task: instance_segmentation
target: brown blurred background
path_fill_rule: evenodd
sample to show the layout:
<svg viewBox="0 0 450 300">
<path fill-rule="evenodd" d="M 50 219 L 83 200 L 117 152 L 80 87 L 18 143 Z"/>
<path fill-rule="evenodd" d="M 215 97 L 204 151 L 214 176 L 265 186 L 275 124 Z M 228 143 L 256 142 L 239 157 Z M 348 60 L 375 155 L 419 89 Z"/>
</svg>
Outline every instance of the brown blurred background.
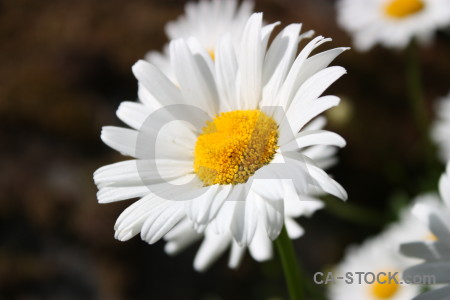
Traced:
<svg viewBox="0 0 450 300">
<path fill-rule="evenodd" d="M 136 81 L 131 72 L 131 65 L 149 50 L 159 50 L 167 42 L 164 32 L 164 24 L 183 12 L 184 1 L 66 0 L 0 0 L 0 299 L 278 299 L 286 297 L 284 282 L 277 258 L 267 263 L 256 263 L 247 254 L 239 270 L 228 270 L 225 256 L 204 275 L 196 272 L 191 268 L 197 245 L 175 257 L 164 254 L 162 241 L 151 247 L 137 237 L 125 243 L 114 240 L 113 226 L 117 217 L 130 201 L 104 205 L 98 205 L 92 174 L 98 167 L 125 159 L 100 141 L 99 135 L 102 125 L 122 125 L 114 115 L 120 101 L 136 99 Z M 330 128 L 343 135 L 348 141 L 348 146 L 340 152 L 340 163 L 330 171 L 350 193 L 348 210 L 335 199 L 328 200 L 331 209 L 318 212 L 313 218 L 304 220 L 306 235 L 295 243 L 299 259 L 310 275 L 339 261 L 346 246 L 378 232 L 386 222 L 394 218 L 396 208 L 421 191 L 434 188 L 441 166 L 429 171 L 407 102 L 404 80 L 404 53 L 378 48 L 364 54 L 349 50 L 334 62 L 347 68 L 349 73 L 328 91 L 341 96 L 350 112 L 344 119 L 331 115 Z M 337 27 L 333 0 L 265 0 L 256 2 L 256 11 L 263 11 L 268 22 L 281 20 L 285 25 L 294 22 L 304 22 L 304 29 L 314 29 L 317 34 L 333 37 L 333 41 L 320 49 L 351 45 L 350 38 Z M 447 94 L 450 87 L 450 33 L 440 32 L 431 47 L 421 49 L 420 53 L 428 112 L 431 118 L 434 99 Z M 365 221 L 358 217 L 360 211 L 369 211 L 370 217 Z"/>
</svg>

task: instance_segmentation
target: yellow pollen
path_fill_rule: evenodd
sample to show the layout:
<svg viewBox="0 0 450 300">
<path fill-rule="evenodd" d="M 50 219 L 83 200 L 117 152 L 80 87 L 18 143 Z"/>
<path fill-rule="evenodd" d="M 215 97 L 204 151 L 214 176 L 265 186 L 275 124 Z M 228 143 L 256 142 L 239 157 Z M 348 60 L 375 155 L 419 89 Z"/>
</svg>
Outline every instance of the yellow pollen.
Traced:
<svg viewBox="0 0 450 300">
<path fill-rule="evenodd" d="M 424 9 L 425 3 L 421 0 L 391 0 L 385 7 L 385 12 L 389 17 L 396 18 L 402 18 L 407 17 L 416 13 Z"/>
<path fill-rule="evenodd" d="M 399 284 L 397 284 L 395 280 L 389 280 L 389 276 L 387 275 L 383 275 L 385 276 L 379 276 L 379 280 L 376 280 L 373 285 L 370 286 L 371 288 L 372 295 L 379 299 L 389 299 L 393 297 L 398 291 L 399 287 L 400 288 Z M 398 277 L 397 276 L 396 279 L 398 283 L 399 281 Z M 387 273 L 389 272 L 384 272 Z"/>
<path fill-rule="evenodd" d="M 194 170 L 197 175 L 203 182 L 205 186 L 216 184 L 233 184 L 245 183 L 258 169 L 267 164 L 272 160 L 277 149 L 278 127 L 275 121 L 260 110 L 236 110 L 218 115 L 212 121 L 208 121 L 202 132 L 198 137 L 195 147 L 194 158 Z"/>
<path fill-rule="evenodd" d="M 436 241 L 438 240 L 437 236 L 430 232 L 425 238 L 425 240 L 430 241 Z"/>
<path fill-rule="evenodd" d="M 213 49 L 208 49 L 207 51 L 210 56 L 211 57 L 214 62 L 215 60 L 215 50 Z"/>
</svg>

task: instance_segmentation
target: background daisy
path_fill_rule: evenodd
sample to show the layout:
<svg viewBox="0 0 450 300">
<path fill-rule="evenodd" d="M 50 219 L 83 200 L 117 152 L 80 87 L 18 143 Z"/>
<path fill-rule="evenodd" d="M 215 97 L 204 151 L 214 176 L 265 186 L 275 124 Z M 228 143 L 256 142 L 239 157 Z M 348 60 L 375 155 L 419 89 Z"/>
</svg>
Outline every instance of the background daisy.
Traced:
<svg viewBox="0 0 450 300">
<path fill-rule="evenodd" d="M 413 241 L 419 239 L 432 239 L 431 234 L 425 226 L 419 222 L 417 218 L 411 213 L 410 208 L 405 208 L 401 213 L 399 221 L 391 225 L 378 235 L 367 240 L 361 246 L 353 246 L 348 249 L 343 260 L 333 271 L 334 276 L 345 276 L 346 272 L 351 272 L 353 280 L 351 283 L 340 280 L 328 285 L 328 290 L 329 298 L 334 300 L 355 299 L 386 299 L 405 300 L 410 299 L 420 293 L 420 285 L 402 283 L 401 273 L 409 266 L 417 262 L 417 260 L 404 257 L 399 252 L 399 247 L 402 242 Z M 398 273 L 397 279 L 399 284 L 391 283 L 381 284 L 376 282 L 372 284 L 366 284 L 363 278 L 360 285 L 357 272 L 371 272 L 375 274 L 382 272 L 389 273 Z M 432 194 L 416 198 L 415 203 L 427 203 L 432 202 L 436 199 Z"/>
<path fill-rule="evenodd" d="M 418 203 L 413 209 L 413 213 L 425 223 L 436 238 L 432 241 L 425 242 L 419 240 L 415 242 L 408 243 L 401 245 L 401 251 L 405 256 L 418 258 L 425 261 L 425 262 L 409 268 L 404 272 L 404 276 L 412 278 L 416 276 L 425 280 L 426 276 L 434 276 L 433 280 L 435 284 L 450 284 L 450 176 L 450 163 L 448 161 L 446 171 L 441 177 L 439 183 L 439 191 L 443 202 Z M 448 299 L 450 292 L 450 286 L 447 286 L 425 293 L 414 299 Z"/>
<path fill-rule="evenodd" d="M 429 42 L 437 29 L 450 24 L 450 10 L 448 9 L 450 1 L 446 0 L 369 0 L 365 1 L 355 0 L 340 0 L 337 4 L 337 12 L 338 22 L 340 26 L 352 35 L 354 44 L 356 49 L 363 51 L 370 49 L 376 44 L 380 44 L 388 48 L 405 48 L 412 39 L 416 38 L 419 42 L 424 43 Z"/>
<path fill-rule="evenodd" d="M 204 0 L 197 2 L 190 2 L 186 4 L 184 14 L 175 21 L 169 22 L 165 27 L 166 34 L 170 41 L 180 38 L 188 39 L 194 36 L 201 47 L 214 59 L 215 49 L 219 40 L 223 34 L 229 33 L 234 45 L 237 45 L 240 40 L 245 25 L 253 10 L 253 1 L 245 1 L 239 2 L 236 0 Z M 165 45 L 162 53 L 155 51 L 147 52 L 146 59 L 165 73 L 170 79 L 175 80 L 175 76 L 170 66 L 168 45 Z M 192 47 L 197 47 L 191 44 Z"/>
</svg>

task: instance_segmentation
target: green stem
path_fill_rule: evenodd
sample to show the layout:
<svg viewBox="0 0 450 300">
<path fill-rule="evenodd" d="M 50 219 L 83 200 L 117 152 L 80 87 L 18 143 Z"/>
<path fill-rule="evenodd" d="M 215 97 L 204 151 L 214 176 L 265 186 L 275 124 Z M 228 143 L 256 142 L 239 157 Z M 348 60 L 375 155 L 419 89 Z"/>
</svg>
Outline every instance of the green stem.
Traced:
<svg viewBox="0 0 450 300">
<path fill-rule="evenodd" d="M 408 47 L 407 52 L 407 75 L 406 73 L 408 90 L 410 101 L 414 115 L 415 120 L 423 139 L 428 139 L 428 117 L 426 111 L 426 107 L 423 96 L 421 84 L 420 68 L 418 56 L 418 47 L 413 39 Z"/>
<path fill-rule="evenodd" d="M 275 241 L 276 247 L 278 251 L 281 261 L 291 300 L 304 300 L 304 287 L 303 285 L 304 279 L 300 271 L 298 262 L 297 262 L 292 242 L 288 235 L 285 227 L 284 226 L 279 236 Z"/>
<path fill-rule="evenodd" d="M 420 134 L 420 143 L 422 152 L 425 159 L 425 165 L 427 172 L 426 178 L 433 178 L 433 175 L 436 168 L 435 151 L 435 147 L 430 138 L 429 133 L 429 117 L 428 117 L 426 104 L 424 100 L 422 88 L 422 83 L 421 79 L 418 48 L 416 43 L 413 39 L 407 48 L 407 60 L 406 71 L 408 92 L 410 100 L 410 104 L 414 115 L 415 122 Z"/>
</svg>

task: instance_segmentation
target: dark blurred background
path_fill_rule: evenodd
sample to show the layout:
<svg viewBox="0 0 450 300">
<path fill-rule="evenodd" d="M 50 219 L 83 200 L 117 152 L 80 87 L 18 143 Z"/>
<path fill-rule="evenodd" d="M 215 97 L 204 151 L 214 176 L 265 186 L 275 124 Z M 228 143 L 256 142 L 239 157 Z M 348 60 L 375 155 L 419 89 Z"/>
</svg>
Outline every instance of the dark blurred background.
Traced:
<svg viewBox="0 0 450 300">
<path fill-rule="evenodd" d="M 197 245 L 175 257 L 168 257 L 163 250 L 163 242 L 150 246 L 137 237 L 125 243 L 114 240 L 113 226 L 119 213 L 132 202 L 128 201 L 105 205 L 98 204 L 92 174 L 98 167 L 126 159 L 102 143 L 99 136 L 102 125 L 122 125 L 114 113 L 121 101 L 136 99 L 137 84 L 131 72 L 132 64 L 150 50 L 160 50 L 166 42 L 164 24 L 183 12 L 184 1 L 54 0 L 0 0 L 0 299 L 286 299 L 284 280 L 276 257 L 269 263 L 256 263 L 247 255 L 238 271 L 228 269 L 225 256 L 206 273 L 200 274 L 193 270 L 192 265 Z M 408 102 L 405 86 L 405 53 L 376 48 L 364 54 L 351 50 L 342 55 L 333 63 L 346 67 L 349 73 L 328 91 L 344 98 L 344 106 L 330 111 L 330 128 L 347 138 L 348 146 L 339 153 L 340 163 L 330 171 L 349 193 L 348 207 L 335 199 L 327 199 L 329 209 L 318 212 L 313 218 L 302 220 L 307 234 L 295 243 L 297 254 L 309 277 L 315 272 L 328 268 L 340 260 L 346 247 L 380 231 L 385 223 L 394 219 L 396 209 L 419 192 L 435 188 L 437 177 L 442 167 L 434 162 L 435 169 L 430 170 Z M 351 39 L 336 25 L 334 4 L 332 0 L 256 1 L 256 10 L 265 12 L 265 21 L 302 22 L 305 29 L 314 29 L 317 34 L 332 37 L 333 41 L 319 50 L 351 45 Z M 435 99 L 446 94 L 450 87 L 450 33 L 440 32 L 432 46 L 420 49 L 427 113 L 432 119 Z"/>
</svg>

